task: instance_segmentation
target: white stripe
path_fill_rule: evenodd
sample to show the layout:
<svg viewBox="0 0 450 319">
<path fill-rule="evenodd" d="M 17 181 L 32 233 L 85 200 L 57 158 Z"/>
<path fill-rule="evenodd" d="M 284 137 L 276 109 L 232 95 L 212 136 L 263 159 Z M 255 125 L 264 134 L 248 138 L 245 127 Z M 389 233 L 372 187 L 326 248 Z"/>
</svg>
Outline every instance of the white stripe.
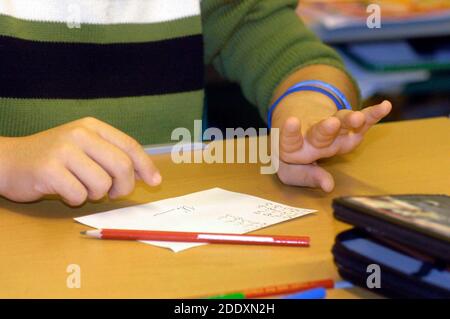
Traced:
<svg viewBox="0 0 450 319">
<path fill-rule="evenodd" d="M 60 22 L 76 21 L 82 24 L 109 24 L 132 23 L 152 23 L 163 22 L 198 15 L 200 14 L 200 0 L 0 0 L 0 14 L 11 16 L 25 20 L 37 21 Z"/>
<path fill-rule="evenodd" d="M 264 237 L 248 236 L 228 235 L 223 235 L 203 234 L 199 234 L 197 239 L 202 239 L 211 240 L 209 239 L 218 240 L 235 240 L 243 242 L 274 242 L 274 239 L 270 237 Z"/>
<path fill-rule="evenodd" d="M 174 149 L 176 144 L 177 146 L 176 151 L 189 152 L 201 150 L 204 150 L 207 145 L 203 143 L 199 142 L 195 142 L 193 143 L 174 144 L 152 145 L 144 146 L 144 151 L 151 155 L 164 154 L 171 153 Z"/>
</svg>

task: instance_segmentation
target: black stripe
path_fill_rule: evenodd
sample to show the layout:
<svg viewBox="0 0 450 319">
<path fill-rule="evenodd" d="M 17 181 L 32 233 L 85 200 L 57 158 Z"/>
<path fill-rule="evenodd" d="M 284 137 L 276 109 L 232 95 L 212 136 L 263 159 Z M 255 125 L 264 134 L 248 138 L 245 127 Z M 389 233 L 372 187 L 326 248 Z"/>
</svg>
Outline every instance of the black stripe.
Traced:
<svg viewBox="0 0 450 319">
<path fill-rule="evenodd" d="M 144 43 L 104 44 L 72 43 L 58 43 L 31 41 L 8 37 L 0 36 L 0 97 L 35 98 L 57 98 L 78 99 L 151 95 L 195 90 L 203 88 L 203 47 L 201 34 L 167 40 Z"/>
</svg>

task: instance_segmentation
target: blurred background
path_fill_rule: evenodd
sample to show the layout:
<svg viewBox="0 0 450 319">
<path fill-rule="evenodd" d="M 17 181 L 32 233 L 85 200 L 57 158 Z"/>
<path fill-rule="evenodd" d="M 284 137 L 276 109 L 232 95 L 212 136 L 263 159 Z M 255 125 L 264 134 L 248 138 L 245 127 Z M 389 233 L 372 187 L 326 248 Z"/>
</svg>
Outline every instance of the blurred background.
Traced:
<svg viewBox="0 0 450 319">
<path fill-rule="evenodd" d="M 378 103 L 385 99 L 391 100 L 394 105 L 393 111 L 385 121 L 403 120 L 450 115 L 450 0 L 301 0 L 297 9 L 297 14 L 323 41 L 336 49 L 341 55 L 348 69 L 357 80 L 360 86 L 365 106 Z M 248 103 L 242 95 L 239 87 L 235 84 L 224 81 L 212 68 L 208 68 L 206 93 L 207 103 L 207 121 L 209 127 L 217 127 L 223 129 L 227 127 L 267 127 L 255 107 Z"/>
</svg>

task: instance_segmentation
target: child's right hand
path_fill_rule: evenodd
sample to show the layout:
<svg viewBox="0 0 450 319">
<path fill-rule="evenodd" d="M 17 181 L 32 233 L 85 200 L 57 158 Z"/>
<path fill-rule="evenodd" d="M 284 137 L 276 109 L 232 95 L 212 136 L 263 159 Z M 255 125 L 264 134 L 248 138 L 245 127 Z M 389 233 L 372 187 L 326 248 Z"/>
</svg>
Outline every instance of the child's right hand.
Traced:
<svg viewBox="0 0 450 319">
<path fill-rule="evenodd" d="M 85 118 L 26 137 L 0 138 L 0 194 L 12 200 L 20 202 L 34 201 L 45 195 L 55 194 L 60 195 L 65 202 L 73 206 L 81 205 L 86 199 L 97 200 L 108 194 L 112 199 L 129 194 L 133 191 L 135 184 L 135 178 L 141 179 L 152 187 L 161 183 L 161 176 L 149 157 L 137 141 L 124 133 L 105 123 L 93 118 Z"/>
</svg>

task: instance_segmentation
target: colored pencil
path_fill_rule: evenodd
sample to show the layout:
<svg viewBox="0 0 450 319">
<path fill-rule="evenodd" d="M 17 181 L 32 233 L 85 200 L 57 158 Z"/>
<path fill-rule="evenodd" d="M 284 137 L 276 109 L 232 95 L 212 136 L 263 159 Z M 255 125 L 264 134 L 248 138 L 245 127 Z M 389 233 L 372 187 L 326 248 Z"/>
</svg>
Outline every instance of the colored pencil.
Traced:
<svg viewBox="0 0 450 319">
<path fill-rule="evenodd" d="M 322 287 L 318 287 L 320 288 L 316 288 L 300 292 L 299 292 L 285 296 L 284 295 L 281 299 L 295 300 L 296 299 L 324 299 L 326 296 L 326 289 Z"/>
<path fill-rule="evenodd" d="M 323 280 L 289 284 L 270 286 L 261 288 L 245 290 L 240 292 L 233 292 L 212 296 L 206 298 L 209 299 L 233 299 L 258 298 L 274 296 L 298 292 L 304 291 L 316 288 L 325 288 L 329 289 L 334 288 L 334 281 L 331 279 L 325 279 Z"/>
<path fill-rule="evenodd" d="M 247 235 L 235 234 L 213 233 L 179 232 L 157 231 L 135 230 L 109 229 L 101 229 L 97 230 L 90 230 L 81 232 L 81 234 L 101 239 L 130 240 L 140 240 L 180 242 L 190 242 L 228 244 L 264 245 L 290 246 L 301 247 L 308 247 L 310 243 L 310 238 L 305 236 L 282 236 L 260 235 Z"/>
</svg>

